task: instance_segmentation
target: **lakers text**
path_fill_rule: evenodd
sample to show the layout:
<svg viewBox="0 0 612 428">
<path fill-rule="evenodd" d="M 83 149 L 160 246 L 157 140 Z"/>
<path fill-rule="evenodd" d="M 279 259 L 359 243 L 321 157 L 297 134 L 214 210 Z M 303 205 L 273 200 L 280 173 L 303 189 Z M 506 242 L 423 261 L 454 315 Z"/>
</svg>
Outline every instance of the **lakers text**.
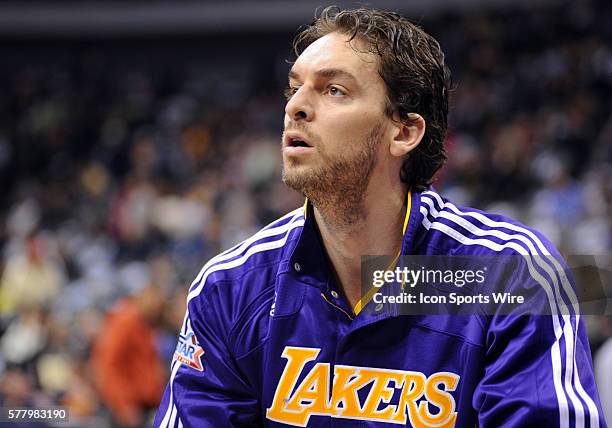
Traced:
<svg viewBox="0 0 612 428">
<path fill-rule="evenodd" d="M 297 382 L 304 370 L 307 363 L 315 360 L 320 352 L 320 348 L 294 347 L 286 346 L 282 354 L 287 362 L 276 389 L 272 403 L 266 412 L 266 417 L 271 420 L 301 427 L 306 427 L 312 415 L 322 415 L 337 418 L 384 422 L 395 424 L 406 424 L 408 420 L 415 428 L 445 428 L 454 426 L 457 416 L 455 398 L 450 394 L 457 388 L 460 378 L 457 374 L 449 372 L 438 372 L 428 376 L 420 372 L 342 365 L 334 365 L 333 372 L 329 363 L 319 362 L 314 365 L 296 388 Z M 360 399 L 359 393 L 368 391 L 366 399 Z M 437 412 L 430 412 L 431 405 L 436 408 Z M 395 394 L 397 389 L 401 389 L 401 394 Z"/>
</svg>

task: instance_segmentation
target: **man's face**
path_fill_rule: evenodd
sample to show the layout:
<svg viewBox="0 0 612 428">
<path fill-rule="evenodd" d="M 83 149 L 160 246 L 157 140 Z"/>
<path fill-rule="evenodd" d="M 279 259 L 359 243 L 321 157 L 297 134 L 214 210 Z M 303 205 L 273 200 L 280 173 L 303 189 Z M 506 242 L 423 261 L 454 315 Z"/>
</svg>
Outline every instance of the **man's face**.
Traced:
<svg viewBox="0 0 612 428">
<path fill-rule="evenodd" d="M 283 142 L 283 179 L 286 184 L 314 199 L 330 192 L 341 191 L 348 197 L 356 198 L 356 203 L 362 197 L 380 151 L 379 142 L 386 136 L 389 119 L 385 114 L 386 88 L 378 72 L 379 61 L 376 55 L 358 52 L 350 44 L 363 51 L 360 41 L 347 42 L 348 36 L 338 33 L 331 33 L 312 43 L 299 57 L 289 73 L 289 99 L 285 109 Z"/>
</svg>

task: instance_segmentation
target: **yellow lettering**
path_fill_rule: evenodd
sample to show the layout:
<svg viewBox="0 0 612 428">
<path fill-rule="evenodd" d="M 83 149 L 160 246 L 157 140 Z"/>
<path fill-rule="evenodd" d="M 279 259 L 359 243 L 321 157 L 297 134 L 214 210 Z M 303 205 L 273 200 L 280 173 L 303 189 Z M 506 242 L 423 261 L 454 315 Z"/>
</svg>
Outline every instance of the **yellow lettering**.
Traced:
<svg viewBox="0 0 612 428">
<path fill-rule="evenodd" d="M 321 350 L 316 348 L 291 347 L 287 346 L 281 355 L 287 362 L 276 389 L 271 406 L 266 411 L 266 417 L 271 420 L 295 426 L 306 427 L 312 415 L 328 415 L 332 417 L 372 421 L 392 422 L 399 424 L 409 424 L 416 428 L 450 428 L 455 425 L 457 417 L 456 404 L 451 392 L 456 390 L 460 377 L 452 372 L 443 372 L 433 373 L 428 379 L 423 373 L 419 372 L 339 365 L 335 366 L 333 374 L 333 383 L 330 390 L 331 364 L 323 362 L 316 363 L 296 388 L 297 383 L 307 364 L 317 358 Z M 359 391 L 371 385 L 362 407 L 359 397 Z M 397 388 L 401 388 L 401 393 L 397 405 L 390 403 Z M 436 413 L 430 412 L 434 408 L 438 409 Z"/>
<path fill-rule="evenodd" d="M 330 374 L 330 367 L 328 363 L 318 363 L 310 372 L 297 389 L 291 398 L 287 403 L 285 407 L 287 411 L 303 412 L 307 409 L 309 414 L 328 414 L 330 410 L 328 403 Z"/>
<path fill-rule="evenodd" d="M 406 372 L 404 379 L 402 391 L 396 413 L 393 416 L 393 421 L 401 424 L 405 424 L 407 419 L 406 406 L 408 406 L 408 416 L 412 424 L 414 425 L 414 419 L 418 418 L 416 401 L 422 396 L 425 387 L 426 379 L 425 374 L 418 372 Z"/>
<path fill-rule="evenodd" d="M 332 390 L 331 408 L 336 410 L 336 417 L 354 418 L 358 418 L 362 416 L 362 410 L 360 406 L 357 391 L 361 388 L 366 385 L 374 379 L 370 373 L 364 372 L 361 368 L 349 366 L 343 366 L 337 365 L 334 371 L 334 380 Z M 342 401 L 343 406 L 340 410 L 339 405 Z"/>
<path fill-rule="evenodd" d="M 460 378 L 456 375 L 448 372 L 438 372 L 429 377 L 425 390 L 425 396 L 427 400 L 420 403 L 418 411 L 420 419 L 429 426 L 434 426 L 442 428 L 450 427 L 454 426 L 457 415 L 455 411 L 455 401 L 452 395 L 448 391 L 454 391 Z M 439 411 L 435 416 L 430 413 L 427 401 L 439 409 Z M 438 389 L 439 384 L 444 384 L 444 390 Z"/>
<path fill-rule="evenodd" d="M 389 386 L 389 382 L 393 382 L 400 387 L 403 382 L 404 374 L 400 372 L 394 372 L 386 370 L 377 370 L 377 375 L 364 405 L 363 414 L 365 418 L 381 420 L 390 420 L 396 410 L 396 406 L 392 405 L 387 406 L 380 410 L 376 410 L 381 403 L 389 403 L 393 397 L 394 389 Z"/>
<path fill-rule="evenodd" d="M 294 412 L 286 411 L 284 405 L 289 399 L 290 394 L 294 387 L 300 374 L 304 368 L 307 362 L 314 360 L 320 352 L 320 348 L 310 348 L 292 347 L 286 346 L 283 352 L 282 357 L 287 359 L 287 363 L 278 384 L 271 407 L 266 410 L 266 417 L 271 420 L 292 423 L 298 426 L 306 426 L 306 422 L 309 416 L 307 412 Z"/>
</svg>

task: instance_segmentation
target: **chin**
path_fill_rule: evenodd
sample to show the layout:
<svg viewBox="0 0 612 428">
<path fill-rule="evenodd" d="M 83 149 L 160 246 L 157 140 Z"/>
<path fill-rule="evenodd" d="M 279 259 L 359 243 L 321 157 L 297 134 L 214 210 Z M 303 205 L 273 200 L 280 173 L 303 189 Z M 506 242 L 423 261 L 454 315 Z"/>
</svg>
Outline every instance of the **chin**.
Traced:
<svg viewBox="0 0 612 428">
<path fill-rule="evenodd" d="M 297 160 L 290 158 L 284 158 L 282 170 L 283 180 L 286 176 L 290 177 L 297 176 L 295 177 L 310 173 L 308 172 L 312 170 L 312 168 Z"/>
<path fill-rule="evenodd" d="M 294 185 L 303 180 L 300 173 L 296 171 L 297 167 L 292 167 L 284 166 L 282 170 L 282 182 L 291 187 L 294 187 Z"/>
<path fill-rule="evenodd" d="M 297 191 L 305 194 L 311 186 L 314 179 L 314 175 L 310 169 L 302 165 L 289 165 L 285 164 L 282 171 L 282 179 L 283 183 Z"/>
</svg>

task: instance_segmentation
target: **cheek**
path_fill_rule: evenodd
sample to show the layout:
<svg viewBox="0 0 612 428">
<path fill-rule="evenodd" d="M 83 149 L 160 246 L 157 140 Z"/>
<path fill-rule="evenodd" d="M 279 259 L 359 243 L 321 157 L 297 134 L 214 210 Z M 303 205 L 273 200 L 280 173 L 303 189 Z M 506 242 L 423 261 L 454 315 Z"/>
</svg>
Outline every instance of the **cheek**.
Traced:
<svg viewBox="0 0 612 428">
<path fill-rule="evenodd" d="M 362 112 L 352 115 L 342 115 L 330 120 L 329 124 L 325 127 L 325 138 L 331 141 L 334 147 L 340 145 L 341 149 L 345 150 L 348 144 L 361 142 L 370 135 L 373 129 L 381 123 L 381 117 L 377 116 L 364 114 Z M 341 142 L 343 144 L 335 144 Z"/>
<path fill-rule="evenodd" d="M 375 107 L 375 103 L 370 100 L 366 101 L 364 100 L 336 109 L 332 111 L 328 110 L 327 121 L 348 132 L 362 132 L 370 129 L 382 120 L 384 116 L 384 111 Z"/>
</svg>

